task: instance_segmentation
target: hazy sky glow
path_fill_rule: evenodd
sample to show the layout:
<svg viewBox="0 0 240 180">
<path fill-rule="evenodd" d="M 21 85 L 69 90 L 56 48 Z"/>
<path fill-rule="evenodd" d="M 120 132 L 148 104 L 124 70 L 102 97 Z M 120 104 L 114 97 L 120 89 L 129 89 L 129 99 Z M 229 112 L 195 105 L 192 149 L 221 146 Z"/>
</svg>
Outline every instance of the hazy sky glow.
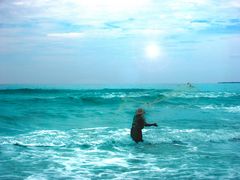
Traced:
<svg viewBox="0 0 240 180">
<path fill-rule="evenodd" d="M 133 83 L 161 83 L 198 82 L 240 81 L 240 0 L 234 0 L 115 0 L 58 0 L 54 1 L 48 0 L 0 0 L 0 83 L 64 83 L 104 84 Z"/>
</svg>

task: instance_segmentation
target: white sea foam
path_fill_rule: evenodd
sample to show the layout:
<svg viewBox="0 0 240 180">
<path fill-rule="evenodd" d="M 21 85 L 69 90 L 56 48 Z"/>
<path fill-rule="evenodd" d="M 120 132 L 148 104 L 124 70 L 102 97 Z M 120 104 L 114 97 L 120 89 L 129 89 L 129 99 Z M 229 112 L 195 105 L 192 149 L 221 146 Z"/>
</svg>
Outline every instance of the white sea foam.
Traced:
<svg viewBox="0 0 240 180">
<path fill-rule="evenodd" d="M 165 96 L 170 97 L 188 98 L 217 98 L 222 97 L 226 98 L 231 97 L 240 96 L 240 94 L 239 93 L 229 92 L 194 92 L 180 91 L 182 92 L 177 92 L 163 93 Z"/>
<path fill-rule="evenodd" d="M 88 148 L 89 151 L 99 150 L 99 147 L 113 147 L 117 150 L 124 151 L 121 146 L 124 144 L 128 145 L 132 143 L 129 134 L 130 130 L 128 128 L 120 129 L 116 129 L 110 128 L 104 127 L 106 128 L 100 128 L 78 129 L 70 130 L 65 132 L 61 131 L 50 131 L 46 130 L 42 131 L 35 131 L 27 134 L 23 134 L 14 137 L 10 136 L 1 138 L 0 144 L 13 144 L 23 146 L 27 146 L 31 147 L 38 146 L 70 146 L 77 147 Z M 227 141 L 231 139 L 240 137 L 240 133 L 234 131 L 222 130 L 211 130 L 189 129 L 181 129 L 164 128 L 160 129 L 144 129 L 143 132 L 145 139 L 154 144 L 164 142 L 169 142 L 167 143 L 176 142 L 185 143 L 198 141 L 197 142 L 204 141 L 202 142 L 211 141 Z M 114 147 L 114 143 L 121 144 L 122 145 Z"/>
<path fill-rule="evenodd" d="M 102 128 L 96 128 L 74 129 L 66 131 L 47 130 L 41 131 L 35 131 L 14 137 L 9 136 L 4 138 L 10 143 L 22 143 L 28 146 L 51 144 L 59 149 L 48 147 L 44 149 L 40 148 L 26 149 L 19 153 L 18 157 L 12 157 L 17 161 L 22 163 L 32 161 L 36 164 L 40 163 L 44 159 L 52 164 L 43 170 L 43 174 L 34 174 L 26 178 L 30 180 L 35 179 L 46 179 L 63 178 L 81 179 L 96 178 L 105 179 L 109 178 L 120 179 L 133 178 L 141 176 L 144 177 L 144 174 L 148 173 L 150 178 L 155 178 L 162 176 L 179 173 L 179 176 L 186 177 L 181 171 L 187 171 L 188 166 L 184 166 L 178 169 L 174 169 L 167 167 L 167 163 L 184 161 L 192 157 L 192 155 L 198 153 L 199 149 L 201 150 L 201 144 L 226 141 L 233 138 L 240 137 L 240 133 L 235 131 L 225 130 L 177 129 L 169 127 L 158 129 L 143 129 L 145 143 L 141 143 L 137 145 L 130 140 L 128 128 L 119 129 L 115 128 L 104 127 Z M 81 145 L 88 144 L 89 148 L 86 149 Z M 191 152 L 177 155 L 182 151 Z M 65 146 L 56 146 L 63 142 Z M 175 150 L 179 153 L 174 154 Z"/>
<path fill-rule="evenodd" d="M 197 106 L 204 110 L 222 110 L 228 112 L 235 113 L 239 113 L 240 111 L 240 106 L 223 106 L 215 105 L 211 104 L 213 105 L 209 105 L 201 106 L 203 105 Z"/>
<path fill-rule="evenodd" d="M 204 110 L 206 109 L 215 110 L 213 109 L 218 109 L 218 106 L 214 105 L 208 105 L 204 106 L 199 106 L 200 108 Z"/>
<path fill-rule="evenodd" d="M 48 179 L 45 175 L 41 174 L 36 174 L 38 175 L 31 175 L 26 178 L 26 180 L 47 180 Z"/>
<path fill-rule="evenodd" d="M 198 129 L 174 129 L 169 132 L 171 133 L 191 133 L 199 131 Z"/>
<path fill-rule="evenodd" d="M 106 99 L 119 98 L 130 98 L 145 97 L 150 96 L 150 94 L 148 93 L 138 93 L 134 92 L 136 93 L 107 93 L 99 97 L 101 97 Z"/>
<path fill-rule="evenodd" d="M 238 113 L 240 112 L 240 106 L 229 106 L 231 107 L 226 107 L 224 108 L 227 112 Z"/>
</svg>

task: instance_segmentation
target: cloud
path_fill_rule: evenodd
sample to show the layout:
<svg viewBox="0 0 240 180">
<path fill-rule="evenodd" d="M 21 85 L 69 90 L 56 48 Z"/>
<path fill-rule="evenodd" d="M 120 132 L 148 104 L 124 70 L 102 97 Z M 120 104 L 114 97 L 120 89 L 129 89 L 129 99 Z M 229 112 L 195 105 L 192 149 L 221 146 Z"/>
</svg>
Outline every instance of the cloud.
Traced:
<svg viewBox="0 0 240 180">
<path fill-rule="evenodd" d="M 234 0 L 232 0 L 228 2 L 228 5 L 231 7 L 240 8 L 240 1 Z"/>
<path fill-rule="evenodd" d="M 84 33 L 70 32 L 68 33 L 51 33 L 47 34 L 48 37 L 61 38 L 80 38 L 84 37 Z"/>
<path fill-rule="evenodd" d="M 231 25 L 235 27 L 237 22 L 238 24 L 240 3 L 233 0 L 230 1 L 224 0 L 217 2 L 213 0 L 168 0 L 164 1 L 152 0 L 124 0 L 120 1 L 104 0 L 90 0 L 86 1 L 78 0 L 60 0 L 56 1 L 44 0 L 18 0 L 8 1 L 4 0 L 0 5 L 0 29 L 6 28 L 15 29 L 22 29 L 18 36 L 27 36 L 31 34 L 35 36 L 45 36 L 57 38 L 75 38 L 103 36 L 147 36 L 149 37 L 179 35 L 183 33 L 194 33 L 205 30 L 205 32 L 214 28 L 218 23 L 218 27 L 222 27 Z M 228 30 L 232 32 L 234 28 L 225 28 L 225 34 Z"/>
</svg>

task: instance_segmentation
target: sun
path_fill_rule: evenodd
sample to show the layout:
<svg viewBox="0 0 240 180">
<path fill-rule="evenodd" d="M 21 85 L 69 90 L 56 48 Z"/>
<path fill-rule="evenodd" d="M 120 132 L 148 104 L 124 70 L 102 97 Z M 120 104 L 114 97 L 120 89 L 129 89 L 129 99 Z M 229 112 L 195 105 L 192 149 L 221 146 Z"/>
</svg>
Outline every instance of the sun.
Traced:
<svg viewBox="0 0 240 180">
<path fill-rule="evenodd" d="M 161 54 L 160 48 L 158 44 L 155 43 L 152 43 L 148 44 L 145 48 L 145 53 L 146 57 L 152 60 L 156 60 Z"/>
</svg>

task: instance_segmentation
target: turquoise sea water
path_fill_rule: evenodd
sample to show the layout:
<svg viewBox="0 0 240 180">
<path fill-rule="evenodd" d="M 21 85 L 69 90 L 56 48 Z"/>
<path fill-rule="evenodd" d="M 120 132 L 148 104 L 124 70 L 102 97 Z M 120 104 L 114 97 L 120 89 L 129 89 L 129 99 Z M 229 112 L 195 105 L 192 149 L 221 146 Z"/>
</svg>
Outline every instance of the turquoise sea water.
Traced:
<svg viewBox="0 0 240 180">
<path fill-rule="evenodd" d="M 14 86 L 0 85 L 0 179 L 116 179 L 224 179 L 240 179 L 240 84 L 195 84 L 193 88 L 186 85 L 121 86 L 98 86 L 94 87 L 86 86 Z M 145 128 L 143 132 L 144 143 L 137 144 L 132 141 L 129 134 L 133 116 L 137 107 L 143 107 L 146 111 L 146 118 L 148 122 L 156 122 L 160 126 Z"/>
</svg>

